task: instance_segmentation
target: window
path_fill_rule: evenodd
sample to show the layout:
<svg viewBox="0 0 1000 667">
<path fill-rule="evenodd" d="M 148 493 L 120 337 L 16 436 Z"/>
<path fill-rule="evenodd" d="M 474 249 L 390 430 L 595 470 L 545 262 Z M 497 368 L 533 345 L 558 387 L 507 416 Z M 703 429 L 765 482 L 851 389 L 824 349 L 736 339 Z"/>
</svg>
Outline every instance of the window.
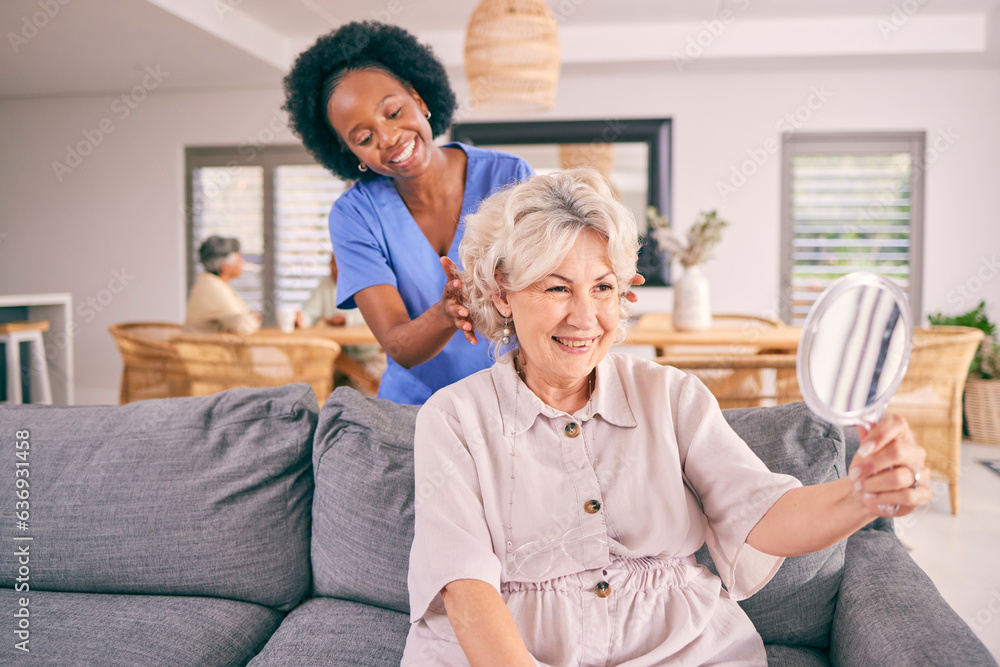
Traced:
<svg viewBox="0 0 1000 667">
<path fill-rule="evenodd" d="M 781 261 L 781 316 L 787 323 L 802 324 L 811 306 L 827 285 L 848 272 L 865 270 L 883 274 L 897 282 L 908 296 L 916 322 L 921 320 L 924 133 L 816 134 L 787 134 L 783 135 Z"/>
<path fill-rule="evenodd" d="M 274 311 L 280 307 L 298 308 L 307 298 L 321 277 L 329 273 L 328 261 L 331 250 L 328 227 L 328 215 L 333 202 L 349 185 L 319 166 L 302 146 L 253 147 L 187 148 L 187 242 L 188 252 L 187 285 L 189 291 L 200 268 L 198 249 L 203 240 L 214 234 L 239 238 L 245 262 L 243 275 L 231 283 L 251 309 L 263 313 L 265 324 L 274 325 Z"/>
</svg>

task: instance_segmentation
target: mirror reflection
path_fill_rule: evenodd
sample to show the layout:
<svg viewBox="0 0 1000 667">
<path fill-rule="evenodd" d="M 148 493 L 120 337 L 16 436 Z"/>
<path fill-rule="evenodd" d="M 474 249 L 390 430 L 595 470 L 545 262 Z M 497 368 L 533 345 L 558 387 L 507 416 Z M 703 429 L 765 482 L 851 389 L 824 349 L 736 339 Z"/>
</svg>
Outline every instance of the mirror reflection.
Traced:
<svg viewBox="0 0 1000 667">
<path fill-rule="evenodd" d="M 905 296 L 897 285 L 882 275 L 860 272 L 848 275 L 832 284 L 815 303 L 805 323 L 798 361 L 799 382 L 806 402 L 815 413 L 832 422 L 842 424 L 874 424 L 881 418 L 890 399 L 905 374 L 912 342 L 912 317 Z"/>
</svg>

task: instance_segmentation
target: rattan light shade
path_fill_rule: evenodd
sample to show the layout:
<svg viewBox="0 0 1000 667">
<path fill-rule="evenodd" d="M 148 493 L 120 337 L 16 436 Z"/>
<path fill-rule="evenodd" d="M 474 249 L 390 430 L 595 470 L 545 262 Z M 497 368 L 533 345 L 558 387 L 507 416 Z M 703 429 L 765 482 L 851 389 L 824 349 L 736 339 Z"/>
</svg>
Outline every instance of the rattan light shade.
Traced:
<svg viewBox="0 0 1000 667">
<path fill-rule="evenodd" d="M 467 29 L 465 51 L 465 63 L 472 107 L 483 111 L 514 113 L 552 109 L 554 104 L 560 64 L 557 27 L 553 14 L 544 0 L 482 0 L 473 13 Z"/>
</svg>

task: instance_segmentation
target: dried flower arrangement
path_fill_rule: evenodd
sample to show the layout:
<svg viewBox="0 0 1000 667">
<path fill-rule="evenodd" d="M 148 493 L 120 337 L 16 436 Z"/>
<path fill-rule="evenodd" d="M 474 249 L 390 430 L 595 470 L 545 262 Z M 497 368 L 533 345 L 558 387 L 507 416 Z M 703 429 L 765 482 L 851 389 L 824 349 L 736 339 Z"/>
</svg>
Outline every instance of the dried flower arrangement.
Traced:
<svg viewBox="0 0 1000 667">
<path fill-rule="evenodd" d="M 688 230 L 686 239 L 681 237 L 669 224 L 664 216 L 660 216 L 656 208 L 650 205 L 647 210 L 647 220 L 651 233 L 659 247 L 672 253 L 686 268 L 700 264 L 711 258 L 712 250 L 722 239 L 722 231 L 729 223 L 718 218 L 717 211 L 701 212 L 698 219 Z"/>
</svg>

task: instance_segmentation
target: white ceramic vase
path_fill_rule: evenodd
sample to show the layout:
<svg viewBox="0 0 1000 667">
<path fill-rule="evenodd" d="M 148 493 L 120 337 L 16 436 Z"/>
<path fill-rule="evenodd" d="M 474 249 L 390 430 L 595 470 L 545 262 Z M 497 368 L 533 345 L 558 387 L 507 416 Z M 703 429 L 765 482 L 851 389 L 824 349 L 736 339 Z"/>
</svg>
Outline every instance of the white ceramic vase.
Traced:
<svg viewBox="0 0 1000 667">
<path fill-rule="evenodd" d="M 673 284 L 674 294 L 673 326 L 678 330 L 687 331 L 698 331 L 710 328 L 712 323 L 710 297 L 708 280 L 701 272 L 699 266 L 686 267 L 681 275 Z"/>
</svg>

